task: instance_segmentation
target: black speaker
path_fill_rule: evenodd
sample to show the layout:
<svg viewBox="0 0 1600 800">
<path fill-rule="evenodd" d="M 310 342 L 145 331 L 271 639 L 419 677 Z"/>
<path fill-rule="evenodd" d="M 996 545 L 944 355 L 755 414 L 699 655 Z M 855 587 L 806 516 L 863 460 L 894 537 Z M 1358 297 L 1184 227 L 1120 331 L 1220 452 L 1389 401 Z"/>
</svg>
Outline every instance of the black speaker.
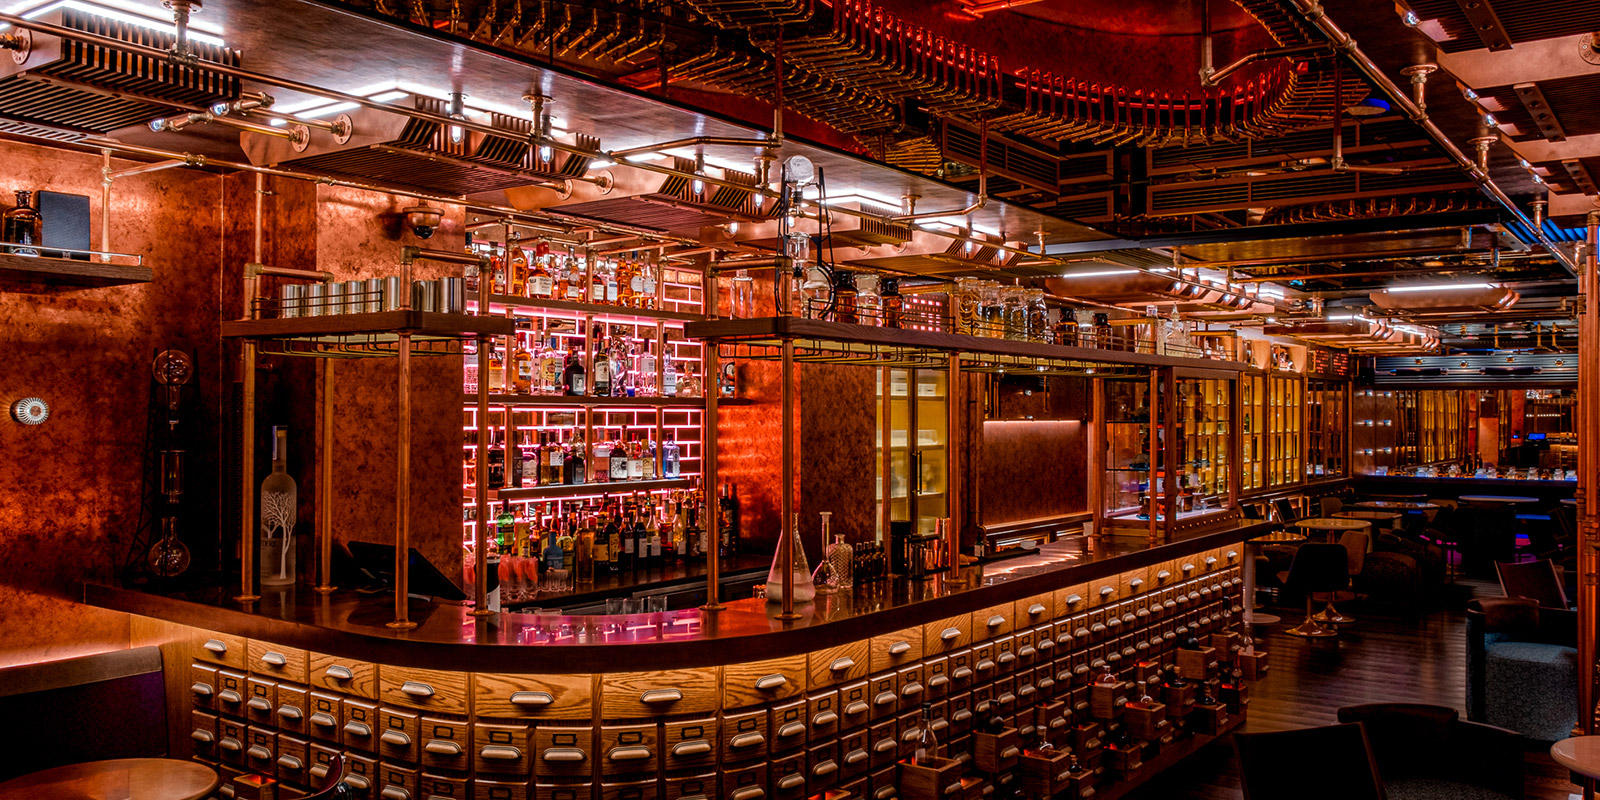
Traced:
<svg viewBox="0 0 1600 800">
<path fill-rule="evenodd" d="M 68 253 L 48 248 L 85 251 L 91 249 L 90 200 L 88 196 L 40 190 L 38 194 L 37 207 L 43 224 L 41 255 L 49 257 L 89 260 L 88 253 Z"/>
</svg>

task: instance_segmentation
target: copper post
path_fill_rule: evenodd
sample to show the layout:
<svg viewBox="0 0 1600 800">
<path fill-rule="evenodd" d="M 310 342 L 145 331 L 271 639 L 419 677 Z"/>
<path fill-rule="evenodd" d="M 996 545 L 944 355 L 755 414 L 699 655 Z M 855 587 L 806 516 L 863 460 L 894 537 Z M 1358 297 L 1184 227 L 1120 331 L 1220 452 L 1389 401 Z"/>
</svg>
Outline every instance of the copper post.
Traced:
<svg viewBox="0 0 1600 800">
<path fill-rule="evenodd" d="M 402 331 L 399 335 L 398 363 L 397 462 L 395 556 L 393 581 L 394 585 L 394 619 L 386 626 L 395 629 L 409 629 L 418 626 L 408 616 L 409 574 L 410 441 L 411 437 L 410 359 L 412 342 L 410 333 Z"/>
<path fill-rule="evenodd" d="M 1090 461 L 1091 469 L 1088 482 L 1088 488 L 1093 517 L 1094 535 L 1104 538 L 1107 524 L 1104 487 L 1105 473 L 1108 466 L 1108 445 L 1105 418 L 1105 379 L 1096 377 L 1092 379 L 1092 391 L 1089 444 L 1090 452 L 1095 455 Z"/>
<path fill-rule="evenodd" d="M 320 440 L 320 462 L 318 466 L 319 477 L 317 538 L 318 580 L 314 588 L 318 593 L 327 594 L 336 591 L 331 579 L 331 560 L 333 533 L 332 497 L 334 430 L 334 404 L 333 400 L 335 359 L 320 359 L 322 368 L 320 377 L 321 407 L 319 434 Z"/>
<path fill-rule="evenodd" d="M 891 482 L 892 458 L 892 427 L 893 423 L 891 390 L 892 384 L 892 368 L 884 367 L 879 369 L 879 390 L 881 423 L 879 427 L 880 486 L 879 533 L 877 541 L 882 542 L 889 539 L 890 525 L 892 521 L 892 495 Z"/>
<path fill-rule="evenodd" d="M 492 346 L 492 338 L 479 334 L 477 341 L 478 374 L 475 418 L 477 430 L 475 446 L 475 501 L 476 509 L 474 561 L 475 569 L 474 592 L 474 606 L 467 614 L 475 616 L 493 615 L 487 599 L 488 568 L 487 561 L 488 525 L 487 452 L 488 389 L 486 365 L 488 349 Z M 480 300 L 480 309 L 485 309 L 484 303 Z M 485 279 L 480 275 L 480 288 Z"/>
<path fill-rule="evenodd" d="M 105 255 L 100 256 L 101 262 L 109 262 L 111 258 L 109 254 L 110 212 L 112 181 L 111 154 L 110 149 L 102 149 L 102 177 L 100 246 Z"/>
<path fill-rule="evenodd" d="M 949 582 L 958 583 L 961 577 L 959 544 L 962 518 L 960 502 L 962 495 L 960 484 L 959 455 L 962 451 L 965 436 L 958 437 L 961 431 L 963 393 L 959 391 L 961 377 L 959 353 L 951 353 L 947 360 L 947 377 L 946 400 L 947 422 L 946 474 L 945 485 L 947 512 L 950 522 L 946 527 L 947 537 L 946 547 L 948 559 L 947 572 Z M 978 535 L 985 535 L 981 530 Z"/>
<path fill-rule="evenodd" d="M 1596 472 L 1600 450 L 1600 409 L 1596 393 L 1600 391 L 1600 372 L 1595 361 L 1600 339 L 1600 293 L 1600 251 L 1600 212 L 1592 211 L 1587 216 L 1586 257 L 1582 266 L 1580 286 L 1583 302 L 1580 325 L 1579 386 L 1579 479 L 1575 495 L 1579 514 L 1578 651 L 1578 728 L 1582 735 L 1594 734 L 1595 677 L 1597 600 L 1597 536 L 1598 532 Z M 1585 781 L 1584 798 L 1593 796 L 1593 782 Z"/>
<path fill-rule="evenodd" d="M 1159 370 L 1153 369 L 1149 372 L 1147 408 L 1149 420 L 1147 466 L 1147 507 L 1146 511 L 1149 543 L 1154 546 L 1158 540 L 1158 530 L 1157 519 L 1165 508 L 1164 503 L 1157 502 L 1159 497 L 1157 477 L 1161 466 L 1158 430 L 1161 408 L 1158 404 L 1160 375 Z"/>
<path fill-rule="evenodd" d="M 720 368 L 718 346 L 709 342 L 703 345 L 703 368 L 702 383 L 705 402 L 705 410 L 702 426 L 702 494 L 705 498 L 704 528 L 707 533 L 708 545 L 718 540 L 720 508 L 711 493 L 718 484 L 718 426 L 720 391 Z M 720 558 L 717 546 L 708 546 L 705 554 L 706 562 L 707 597 L 702 609 L 708 611 L 722 610 L 723 606 L 720 602 Z M 707 319 L 717 319 L 719 310 L 719 300 L 715 267 L 708 267 L 702 276 L 702 311 Z"/>
<path fill-rule="evenodd" d="M 794 341 L 785 337 L 782 344 L 782 474 L 780 486 L 781 540 L 778 546 L 783 592 L 780 612 L 776 618 L 782 620 L 796 620 L 801 616 L 794 611 L 794 547 L 797 534 L 793 518 L 794 482 Z"/>
<path fill-rule="evenodd" d="M 241 602 L 251 602 L 260 598 L 255 589 L 255 550 L 257 545 L 255 535 L 255 512 L 253 479 L 255 467 L 255 379 L 256 343 L 250 339 L 243 342 L 242 364 L 243 374 L 241 469 L 241 592 L 234 599 Z M 246 303 L 250 304 L 251 298 L 246 296 Z"/>
</svg>

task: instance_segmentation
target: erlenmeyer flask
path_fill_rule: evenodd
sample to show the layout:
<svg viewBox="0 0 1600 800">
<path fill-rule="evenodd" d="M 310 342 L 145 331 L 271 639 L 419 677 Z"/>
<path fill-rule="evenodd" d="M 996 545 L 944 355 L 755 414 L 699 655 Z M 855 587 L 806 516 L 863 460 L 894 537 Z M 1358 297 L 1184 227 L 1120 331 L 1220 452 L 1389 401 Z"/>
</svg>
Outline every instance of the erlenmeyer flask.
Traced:
<svg viewBox="0 0 1600 800">
<path fill-rule="evenodd" d="M 793 543 L 793 561 L 791 567 L 793 579 L 793 602 L 798 603 L 810 602 L 815 598 L 816 590 L 811 577 L 811 570 L 799 537 L 798 513 L 793 518 L 792 530 L 789 534 Z M 783 573 L 782 567 L 783 553 L 783 539 L 780 533 L 780 538 L 767 579 L 766 596 L 768 602 L 782 602 L 784 598 Z"/>
<path fill-rule="evenodd" d="M 820 512 L 821 522 L 821 551 L 823 555 L 816 569 L 810 574 L 816 593 L 823 594 L 831 594 L 840 590 L 840 578 L 836 571 L 836 566 L 828 556 L 831 521 L 831 512 Z"/>
</svg>

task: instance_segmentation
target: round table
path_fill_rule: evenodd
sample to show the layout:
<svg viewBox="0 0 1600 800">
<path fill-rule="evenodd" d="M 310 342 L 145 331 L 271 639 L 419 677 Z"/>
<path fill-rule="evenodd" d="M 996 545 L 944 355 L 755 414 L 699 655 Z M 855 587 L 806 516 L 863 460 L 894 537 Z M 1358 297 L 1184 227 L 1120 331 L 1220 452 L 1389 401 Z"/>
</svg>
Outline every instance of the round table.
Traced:
<svg viewBox="0 0 1600 800">
<path fill-rule="evenodd" d="M 1401 519 L 1403 514 L 1391 511 L 1370 510 L 1337 511 L 1332 517 L 1338 518 L 1367 520 L 1374 522 L 1393 522 Z"/>
<path fill-rule="evenodd" d="M 1481 495 L 1462 495 L 1458 499 L 1463 502 L 1478 505 L 1514 505 L 1539 503 L 1538 499 L 1533 497 L 1515 496 Z"/>
<path fill-rule="evenodd" d="M 1368 510 L 1391 511 L 1431 511 L 1439 509 L 1438 505 L 1430 502 L 1387 500 L 1370 500 L 1353 503 L 1351 508 Z"/>
<path fill-rule="evenodd" d="M 1369 520 L 1353 519 L 1346 519 L 1334 517 L 1320 517 L 1300 520 L 1290 523 L 1293 527 L 1324 532 L 1331 537 L 1334 532 L 1354 531 L 1358 530 L 1367 531 L 1373 526 Z"/>
<path fill-rule="evenodd" d="M 213 769 L 194 762 L 161 758 L 134 758 L 91 762 L 62 766 L 22 776 L 0 784 L 0 800 L 38 800 L 45 797 L 54 800 L 199 800 L 212 794 L 220 784 L 219 776 Z"/>
<path fill-rule="evenodd" d="M 1573 773 L 1591 780 L 1600 778 L 1600 736 L 1578 736 L 1557 741 L 1550 746 L 1550 753 L 1553 759 Z"/>
</svg>

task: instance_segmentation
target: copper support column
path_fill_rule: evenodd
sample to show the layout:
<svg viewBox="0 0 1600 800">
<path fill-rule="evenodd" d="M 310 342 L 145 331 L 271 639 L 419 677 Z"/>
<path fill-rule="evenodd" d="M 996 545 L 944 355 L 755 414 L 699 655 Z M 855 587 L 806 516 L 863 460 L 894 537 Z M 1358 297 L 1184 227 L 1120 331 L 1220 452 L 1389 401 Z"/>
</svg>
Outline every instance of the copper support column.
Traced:
<svg viewBox="0 0 1600 800">
<path fill-rule="evenodd" d="M 333 400 L 335 359 L 319 359 L 322 367 L 319 390 L 321 395 L 320 424 L 318 429 L 320 441 L 320 462 L 318 466 L 318 520 L 316 526 L 318 577 L 314 590 L 322 594 L 329 594 L 336 589 L 331 580 L 331 559 L 333 535 L 332 488 L 333 477 L 334 415 L 334 404 Z"/>
<path fill-rule="evenodd" d="M 488 567 L 487 562 L 488 522 L 487 453 L 488 390 L 487 355 L 493 344 L 491 337 L 479 334 L 477 341 L 478 374 L 475 418 L 477 430 L 475 446 L 475 501 L 476 509 L 474 563 L 475 574 L 474 587 L 474 606 L 467 614 L 475 616 L 493 615 L 487 599 Z M 480 300 L 480 313 L 486 315 L 486 304 Z M 484 278 L 480 275 L 480 288 Z"/>
<path fill-rule="evenodd" d="M 255 589 L 256 552 L 254 488 L 253 484 L 255 453 L 254 429 L 255 415 L 255 397 L 256 343 L 251 340 L 244 340 L 242 356 L 242 432 L 241 455 L 242 466 L 241 497 L 241 592 L 233 599 L 243 602 L 251 602 L 260 598 Z"/>
<path fill-rule="evenodd" d="M 1159 424 L 1162 408 L 1158 405 L 1160 377 L 1160 371 L 1153 368 L 1149 375 L 1147 404 L 1149 421 L 1148 462 L 1146 486 L 1147 506 L 1146 511 L 1149 543 L 1153 545 L 1158 542 L 1158 519 L 1165 507 L 1164 503 L 1159 502 L 1158 484 L 1157 479 L 1164 461 L 1160 458 L 1159 433 Z"/>
<path fill-rule="evenodd" d="M 1579 379 L 1579 479 L 1575 494 L 1578 511 L 1578 652 L 1579 673 L 1578 698 L 1578 730 L 1583 736 L 1595 733 L 1594 717 L 1597 601 L 1597 556 L 1595 548 L 1600 542 L 1600 520 L 1597 516 L 1597 468 L 1600 464 L 1600 384 L 1600 370 L 1595 361 L 1600 343 L 1600 258 L 1600 212 L 1590 212 L 1587 217 L 1586 257 L 1582 265 L 1580 287 L 1583 303 L 1580 322 Z M 1585 781 L 1584 798 L 1593 797 L 1593 781 Z"/>
<path fill-rule="evenodd" d="M 394 584 L 394 619 L 386 627 L 397 629 L 415 628 L 417 624 L 408 619 L 409 569 L 410 446 L 411 432 L 410 363 L 412 342 L 410 332 L 400 332 L 399 339 L 397 388 L 398 392 L 397 433 L 397 479 Z"/>
<path fill-rule="evenodd" d="M 946 527 L 947 535 L 946 547 L 948 559 L 947 575 L 950 582 L 959 582 L 961 576 L 959 547 L 962 518 L 961 508 L 962 488 L 959 456 L 965 437 L 961 435 L 962 405 L 965 401 L 965 393 L 960 391 L 960 355 L 953 353 L 948 356 L 946 400 L 947 420 L 947 439 L 945 489 L 949 523 Z"/>
<path fill-rule="evenodd" d="M 778 545 L 778 553 L 782 578 L 782 592 L 781 611 L 776 618 L 782 620 L 796 620 L 801 616 L 794 611 L 794 564 L 796 536 L 793 505 L 795 476 L 794 459 L 794 341 L 787 338 L 782 342 L 782 472 L 780 488 L 781 539 Z"/>
<path fill-rule="evenodd" d="M 701 608 L 706 611 L 718 611 L 724 607 L 720 602 L 720 558 L 717 547 L 710 543 L 718 539 L 720 509 L 711 492 L 718 486 L 718 424 L 720 393 L 720 368 L 718 346 L 711 342 L 703 346 L 703 369 L 702 382 L 705 410 L 702 426 L 702 496 L 705 500 L 704 525 L 708 547 L 705 552 L 706 564 L 707 592 L 706 602 Z M 702 311 L 709 320 L 719 317 L 719 298 L 715 265 L 709 265 L 702 276 Z"/>
</svg>

